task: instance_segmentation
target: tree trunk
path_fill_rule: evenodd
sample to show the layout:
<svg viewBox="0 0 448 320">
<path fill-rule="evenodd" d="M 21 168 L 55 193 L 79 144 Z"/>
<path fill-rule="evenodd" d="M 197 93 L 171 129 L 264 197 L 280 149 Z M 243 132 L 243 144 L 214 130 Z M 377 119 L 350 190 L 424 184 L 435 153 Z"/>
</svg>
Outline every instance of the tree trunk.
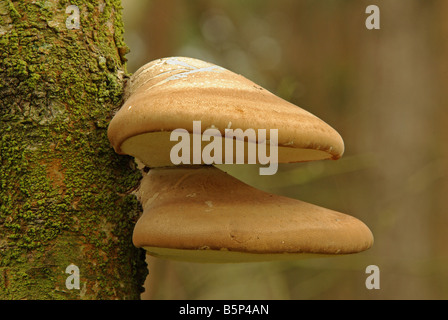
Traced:
<svg viewBox="0 0 448 320">
<path fill-rule="evenodd" d="M 139 299 L 146 272 L 144 251 L 134 248 L 131 241 L 133 226 L 140 213 L 140 207 L 133 193 L 141 174 L 132 168 L 132 158 L 116 155 L 110 146 L 106 133 L 108 124 L 115 110 L 120 106 L 125 78 L 125 55 L 127 48 L 123 41 L 123 27 L 121 17 L 121 4 L 119 0 L 75 1 L 0 1 L 0 272 L 0 299 Z M 79 290 L 76 285 L 77 274 L 65 269 L 72 264 L 79 268 Z M 79 10 L 79 29 L 75 24 L 77 16 L 76 10 L 66 10 L 73 3 Z"/>
</svg>

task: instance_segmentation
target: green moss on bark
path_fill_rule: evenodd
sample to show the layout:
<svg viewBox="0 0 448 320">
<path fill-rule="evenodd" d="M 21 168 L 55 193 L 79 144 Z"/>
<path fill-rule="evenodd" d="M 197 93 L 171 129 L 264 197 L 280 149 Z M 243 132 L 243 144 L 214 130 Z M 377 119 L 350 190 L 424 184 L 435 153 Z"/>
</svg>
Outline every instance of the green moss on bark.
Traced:
<svg viewBox="0 0 448 320">
<path fill-rule="evenodd" d="M 130 158 L 116 155 L 110 146 L 106 134 L 107 126 L 115 109 L 120 106 L 125 76 L 123 30 L 120 12 L 120 1 L 36 1 L 32 3 L 10 2 L 0 10 L 2 36 L 0 43 L 0 229 L 0 299 L 138 299 L 146 272 L 143 252 L 133 247 L 131 240 L 133 226 L 140 213 L 139 205 L 132 193 L 140 178 L 140 174 L 132 169 Z M 72 263 L 80 268 L 81 290 L 68 290 L 65 285 L 65 268 Z M 75 4 L 80 8 L 80 29 L 67 29 L 65 7 Z"/>
</svg>

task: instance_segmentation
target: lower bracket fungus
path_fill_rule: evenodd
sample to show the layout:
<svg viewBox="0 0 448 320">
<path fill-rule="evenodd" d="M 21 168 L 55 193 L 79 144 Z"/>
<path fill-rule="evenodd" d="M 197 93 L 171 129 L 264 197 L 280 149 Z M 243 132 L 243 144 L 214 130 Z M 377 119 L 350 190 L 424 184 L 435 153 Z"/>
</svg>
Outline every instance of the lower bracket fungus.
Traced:
<svg viewBox="0 0 448 320">
<path fill-rule="evenodd" d="M 135 245 L 146 249 L 149 254 L 159 257 L 198 262 L 241 262 L 297 259 L 313 256 L 357 253 L 372 246 L 372 234 L 364 223 L 350 216 L 301 201 L 261 191 L 244 183 L 224 172 L 212 166 L 192 166 L 185 167 L 152 169 L 143 177 L 138 195 L 144 210 L 135 227 L 133 239 Z"/>
</svg>

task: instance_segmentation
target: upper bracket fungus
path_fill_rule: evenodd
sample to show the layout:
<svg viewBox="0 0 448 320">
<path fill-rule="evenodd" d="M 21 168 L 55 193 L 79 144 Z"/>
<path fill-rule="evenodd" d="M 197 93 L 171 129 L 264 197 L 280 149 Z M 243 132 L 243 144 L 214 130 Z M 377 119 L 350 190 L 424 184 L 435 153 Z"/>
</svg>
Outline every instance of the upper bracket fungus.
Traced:
<svg viewBox="0 0 448 320">
<path fill-rule="evenodd" d="M 360 252 L 372 246 L 374 237 L 368 227 L 356 218 L 311 204 L 258 190 L 216 168 L 212 164 L 231 163 L 253 163 L 266 164 L 266 157 L 277 163 L 286 163 L 341 158 L 345 146 L 340 135 L 325 122 L 308 112 L 280 98 L 247 79 L 219 66 L 196 59 L 181 57 L 169 57 L 150 62 L 141 68 L 131 77 L 123 105 L 111 121 L 108 130 L 108 137 L 116 153 L 132 155 L 141 166 L 150 168 L 149 172 L 144 171 L 138 195 L 144 210 L 135 227 L 133 241 L 136 246 L 145 248 L 150 255 L 174 259 L 201 262 L 233 262 L 296 259 L 309 256 L 346 254 Z M 188 140 L 187 147 L 179 145 L 179 138 Z M 264 150 L 257 158 L 251 157 L 256 150 Z"/>
<path fill-rule="evenodd" d="M 278 129 L 278 162 L 285 163 L 327 159 L 338 159 L 343 155 L 344 144 L 340 135 L 330 126 L 309 112 L 282 99 L 242 76 L 218 66 L 192 58 L 172 57 L 153 61 L 143 66 L 130 78 L 124 104 L 111 121 L 108 130 L 108 137 L 116 152 L 134 156 L 149 167 L 172 166 L 170 152 L 177 142 L 170 140 L 171 131 L 182 129 L 193 135 L 193 121 L 201 121 L 201 133 L 210 128 L 218 129 L 225 138 L 225 131 L 231 129 L 239 129 L 244 132 L 248 129 L 256 131 L 261 130 L 268 130 L 266 139 L 270 140 L 269 129 Z M 190 155 L 192 165 L 195 152 L 191 150 Z M 225 151 L 221 156 L 225 159 Z"/>
</svg>

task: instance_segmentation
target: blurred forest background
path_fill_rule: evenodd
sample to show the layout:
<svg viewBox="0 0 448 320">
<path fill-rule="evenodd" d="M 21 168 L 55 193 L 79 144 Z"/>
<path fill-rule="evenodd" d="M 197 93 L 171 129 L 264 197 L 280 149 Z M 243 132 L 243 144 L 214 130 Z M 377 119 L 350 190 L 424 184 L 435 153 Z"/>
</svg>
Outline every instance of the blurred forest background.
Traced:
<svg viewBox="0 0 448 320">
<path fill-rule="evenodd" d="M 448 0 L 405 0 L 383 1 L 337 0 L 314 1 L 310 0 L 280 1 L 254 0 L 188 0 L 122 0 L 126 42 L 130 48 L 127 67 L 131 73 L 149 61 L 166 56 L 188 56 L 212 62 L 243 75 L 283 98 L 317 115 L 337 130 L 345 140 L 346 152 L 339 161 L 322 161 L 281 166 L 275 176 L 259 176 L 252 166 L 232 166 L 228 172 L 251 185 L 267 191 L 295 198 L 355 216 L 366 223 L 374 233 L 375 243 L 370 250 L 356 255 L 296 261 L 240 264 L 203 264 L 185 263 L 149 258 L 149 272 L 144 299 L 448 299 L 448 185 L 447 181 L 448 91 Z M 366 7 L 372 4 L 380 7 L 380 30 L 369 30 L 365 27 Z M 367 265 L 377 265 L 380 269 L 380 289 L 368 290 L 365 285 Z"/>
</svg>

